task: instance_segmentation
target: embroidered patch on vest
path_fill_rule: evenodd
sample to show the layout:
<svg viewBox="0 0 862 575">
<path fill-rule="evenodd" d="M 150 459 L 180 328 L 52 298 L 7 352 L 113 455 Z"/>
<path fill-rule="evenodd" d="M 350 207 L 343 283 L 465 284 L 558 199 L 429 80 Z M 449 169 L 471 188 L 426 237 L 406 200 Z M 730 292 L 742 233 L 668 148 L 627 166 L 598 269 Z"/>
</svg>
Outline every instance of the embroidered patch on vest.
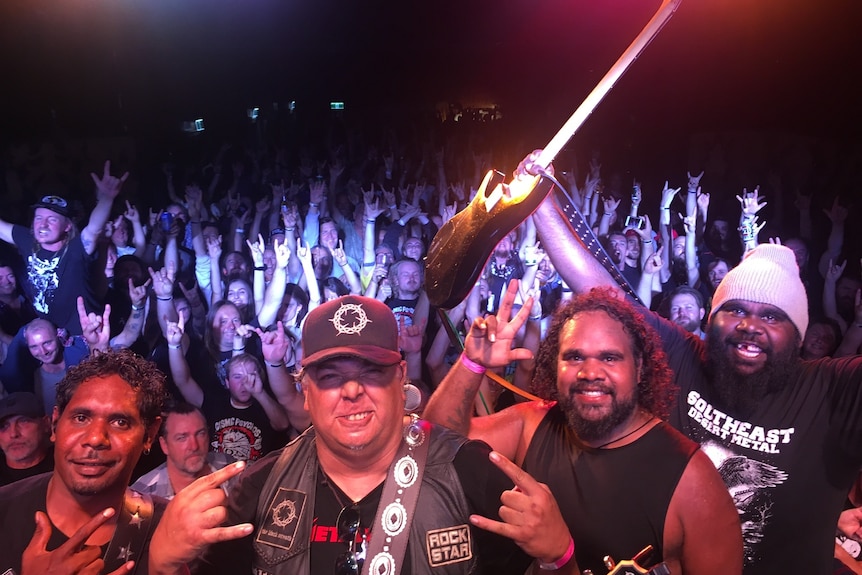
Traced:
<svg viewBox="0 0 862 575">
<path fill-rule="evenodd" d="M 469 526 L 465 524 L 457 526 L 429 531 L 426 534 L 426 542 L 427 556 L 430 566 L 436 567 L 469 560 L 473 557 L 471 535 Z"/>
<path fill-rule="evenodd" d="M 279 488 L 272 501 L 266 513 L 258 530 L 256 541 L 268 545 L 289 550 L 294 542 L 298 526 L 306 501 L 307 495 L 303 492 L 291 489 Z"/>
</svg>

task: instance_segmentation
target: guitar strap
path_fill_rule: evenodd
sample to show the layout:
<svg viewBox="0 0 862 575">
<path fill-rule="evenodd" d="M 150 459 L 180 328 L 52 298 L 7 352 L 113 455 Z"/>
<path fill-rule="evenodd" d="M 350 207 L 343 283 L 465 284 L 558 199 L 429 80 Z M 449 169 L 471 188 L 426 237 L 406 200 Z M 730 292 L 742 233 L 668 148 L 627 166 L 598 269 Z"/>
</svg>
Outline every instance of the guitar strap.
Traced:
<svg viewBox="0 0 862 575">
<path fill-rule="evenodd" d="M 142 556 L 145 544 L 154 525 L 153 517 L 154 509 L 152 497 L 148 494 L 142 494 L 127 488 L 114 534 L 103 557 L 105 562 L 104 573 L 110 573 L 119 568 L 130 560 L 134 560 L 137 564 Z"/>
<path fill-rule="evenodd" d="M 414 416 L 412 422 L 405 428 L 403 440 L 385 481 L 366 554 L 366 559 L 362 569 L 362 575 L 396 575 L 400 573 L 406 551 L 413 515 L 415 511 L 428 454 L 431 430 L 429 423 Z"/>
<path fill-rule="evenodd" d="M 636 302 L 643 305 L 635 290 L 611 260 L 606 251 L 580 211 L 565 190 L 557 183 L 554 187 L 552 192 L 561 212 L 566 218 L 570 226 L 585 247 L 612 277 L 621 289 Z"/>
</svg>

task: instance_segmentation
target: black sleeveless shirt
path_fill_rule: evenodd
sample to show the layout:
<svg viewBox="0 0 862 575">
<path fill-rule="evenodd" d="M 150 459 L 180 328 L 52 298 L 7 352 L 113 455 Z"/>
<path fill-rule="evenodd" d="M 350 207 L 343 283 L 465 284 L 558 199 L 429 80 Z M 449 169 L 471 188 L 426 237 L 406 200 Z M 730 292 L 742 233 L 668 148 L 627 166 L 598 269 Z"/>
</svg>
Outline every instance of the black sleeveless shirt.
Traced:
<svg viewBox="0 0 862 575">
<path fill-rule="evenodd" d="M 666 512 L 680 477 L 699 446 L 662 421 L 633 443 L 615 449 L 594 449 L 582 444 L 568 424 L 558 405 L 551 408 L 537 428 L 526 454 L 523 468 L 539 481 L 547 484 L 554 495 L 575 542 L 576 556 L 580 570 L 591 569 L 596 573 L 606 573 L 601 557 L 609 555 L 616 561 L 630 559 L 649 544 L 656 550 L 645 562 L 645 566 L 660 562 L 663 558 L 662 544 Z"/>
</svg>

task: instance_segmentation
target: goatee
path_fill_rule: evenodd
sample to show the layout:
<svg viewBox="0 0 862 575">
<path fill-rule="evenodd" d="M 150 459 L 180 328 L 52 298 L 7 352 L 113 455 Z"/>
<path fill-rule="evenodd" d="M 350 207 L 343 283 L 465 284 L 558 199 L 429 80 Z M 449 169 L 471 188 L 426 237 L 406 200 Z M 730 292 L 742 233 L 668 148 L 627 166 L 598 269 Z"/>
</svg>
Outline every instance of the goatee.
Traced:
<svg viewBox="0 0 862 575">
<path fill-rule="evenodd" d="M 707 358 L 706 365 L 708 375 L 722 407 L 737 417 L 742 418 L 750 416 L 767 395 L 778 391 L 787 386 L 791 380 L 792 375 L 798 368 L 799 360 L 798 335 L 795 341 L 784 349 L 764 349 L 768 359 L 761 370 L 748 375 L 738 373 L 735 365 L 728 356 L 727 350 L 728 342 L 720 336 L 717 329 L 711 326 L 706 337 Z"/>
<path fill-rule="evenodd" d="M 591 442 L 601 442 L 607 439 L 625 422 L 631 417 L 638 407 L 638 393 L 634 393 L 626 400 L 618 403 L 616 394 L 612 393 L 612 409 L 609 414 L 599 419 L 592 419 L 584 417 L 581 413 L 571 394 L 559 398 L 559 404 L 565 415 L 568 423 L 582 441 Z"/>
</svg>

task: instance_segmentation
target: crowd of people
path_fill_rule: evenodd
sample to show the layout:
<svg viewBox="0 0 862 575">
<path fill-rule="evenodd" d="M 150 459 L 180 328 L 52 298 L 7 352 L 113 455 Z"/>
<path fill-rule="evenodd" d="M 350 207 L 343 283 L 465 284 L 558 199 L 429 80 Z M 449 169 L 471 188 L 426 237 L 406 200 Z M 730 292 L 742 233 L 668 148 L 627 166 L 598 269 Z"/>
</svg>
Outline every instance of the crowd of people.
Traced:
<svg viewBox="0 0 862 575">
<path fill-rule="evenodd" d="M 74 198 L 69 191 L 34 195 L 28 216 L 0 224 L 0 450 L 0 504 L 0 530 L 23 513 L 36 518 L 8 542 L 14 572 L 74 559 L 127 573 L 148 553 L 151 572 L 181 573 L 188 562 L 199 572 L 317 572 L 333 562 L 346 574 L 401 547 L 400 572 L 523 572 L 532 558 L 542 569 L 602 572 L 604 555 L 627 560 L 648 544 L 673 573 L 831 572 L 832 550 L 853 573 L 862 570 L 834 541 L 837 532 L 850 546 L 862 533 L 862 499 L 852 487 L 861 468 L 859 424 L 862 335 L 862 251 L 846 239 L 850 207 L 841 196 L 826 204 L 797 192 L 798 223 L 788 235 L 765 222 L 771 198 L 788 194 L 774 177 L 762 188 L 711 190 L 708 173 L 670 174 L 660 191 L 604 173 L 597 155 L 581 178 L 575 169 L 556 173 L 608 257 L 605 269 L 562 218 L 556 194 L 497 244 L 466 299 L 442 315 L 431 303 L 425 282 L 425 258 L 434 235 L 477 194 L 491 155 L 460 145 L 428 146 L 413 159 L 391 141 L 381 146 L 334 146 L 319 152 L 225 145 L 203 162 L 163 166 L 164 190 L 155 197 L 123 193 L 132 175 L 107 162 L 91 175 L 96 197 Z M 393 481 L 391 467 L 404 459 L 420 461 L 418 482 L 427 487 L 406 509 L 405 542 L 383 547 L 383 537 L 371 538 Z M 140 542 L 123 547 L 116 537 L 138 516 L 132 505 L 148 508 L 153 527 Z M 736 200 L 737 215 L 713 209 L 721 194 Z M 829 222 L 826 241 L 813 236 L 819 208 Z M 459 433 L 404 416 L 407 410 Z M 517 167 L 520 177 L 534 169 L 528 158 Z M 622 282 L 632 296 L 625 302 L 614 289 Z M 119 547 L 122 561 L 98 552 Z M 803 496 L 811 500 L 802 513 L 793 503 Z"/>
</svg>

